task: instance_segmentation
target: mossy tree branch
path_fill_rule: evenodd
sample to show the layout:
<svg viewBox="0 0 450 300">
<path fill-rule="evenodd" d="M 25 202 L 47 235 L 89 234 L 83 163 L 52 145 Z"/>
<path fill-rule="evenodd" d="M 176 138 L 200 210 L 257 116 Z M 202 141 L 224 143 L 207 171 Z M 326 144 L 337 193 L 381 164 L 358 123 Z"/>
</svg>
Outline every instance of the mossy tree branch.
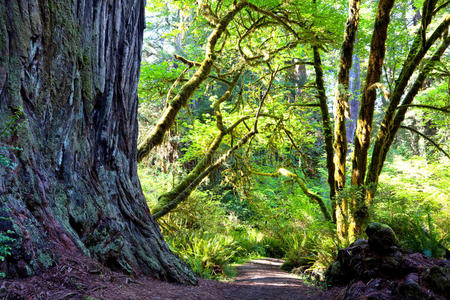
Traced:
<svg viewBox="0 0 450 300">
<path fill-rule="evenodd" d="M 304 181 L 296 174 L 284 168 L 279 168 L 276 172 L 270 173 L 257 171 L 250 168 L 248 164 L 244 162 L 244 165 L 247 170 L 254 175 L 270 177 L 276 177 L 283 176 L 294 179 L 297 183 L 305 195 L 314 203 L 318 204 L 321 210 L 322 214 L 327 221 L 331 221 L 332 219 L 326 207 L 325 203 L 321 197 L 315 193 L 310 191 L 307 187 Z"/>
<path fill-rule="evenodd" d="M 450 159 L 450 155 L 437 143 L 434 141 L 429 137 L 417 130 L 411 127 L 401 125 L 400 128 L 408 130 L 419 135 L 428 141 L 434 146 L 441 152 Z"/>
<path fill-rule="evenodd" d="M 190 80 L 189 80 L 182 86 L 180 90 L 163 113 L 156 125 L 150 133 L 138 147 L 137 156 L 139 162 L 156 146 L 162 143 L 165 134 L 170 128 L 174 122 L 177 114 L 181 108 L 186 105 L 189 100 L 201 84 L 208 76 L 211 71 L 214 62 L 216 58 L 215 47 L 219 39 L 225 31 L 228 25 L 238 12 L 248 5 L 248 3 L 244 1 L 233 6 L 231 10 L 216 24 L 215 28 L 208 38 L 206 49 L 205 57 L 201 64 Z"/>
<path fill-rule="evenodd" d="M 446 15 L 425 43 L 420 43 L 421 35 L 421 31 L 417 31 L 414 43 L 412 45 L 404 65 L 396 82 L 394 90 L 390 96 L 390 101 L 376 138 L 366 181 L 376 183 L 384 162 L 387 153 L 402 120 L 396 125 L 395 119 L 401 119 L 408 107 L 402 105 L 410 105 L 413 99 L 423 84 L 417 78 L 415 83 L 408 94 L 410 94 L 408 103 L 403 102 L 400 108 L 400 103 L 405 92 L 406 87 L 411 77 L 430 48 L 448 29 L 450 22 L 450 15 Z M 419 76 L 425 80 L 431 65 L 428 65 L 428 67 L 424 68 Z M 438 50 L 431 60 L 439 59 L 443 54 L 439 55 L 440 50 Z M 443 51 L 447 48 L 444 41 L 440 48 L 445 47 Z M 417 92 L 414 92 L 416 88 Z"/>
<path fill-rule="evenodd" d="M 354 141 L 354 149 L 352 161 L 352 177 L 351 181 L 352 185 L 363 185 L 367 165 L 367 156 L 370 144 L 370 140 L 372 131 L 372 125 L 374 113 L 376 94 L 376 89 L 371 88 L 373 84 L 378 83 L 380 80 L 385 54 L 387 34 L 388 26 L 390 22 L 390 13 L 395 0 L 380 0 L 378 5 L 373 34 L 371 41 L 370 53 L 366 78 L 366 82 L 362 92 L 361 105 Z"/>
<path fill-rule="evenodd" d="M 250 138 L 256 134 L 253 130 L 247 134 L 223 155 L 218 159 L 213 164 L 209 166 L 202 172 L 187 186 L 179 193 L 165 205 L 158 210 L 159 211 L 154 211 L 153 216 L 156 220 L 169 212 L 173 209 L 177 207 L 178 204 L 187 199 L 190 195 L 201 182 L 205 178 L 213 171 L 217 169 L 230 157 L 233 152 L 243 146 Z"/>
<path fill-rule="evenodd" d="M 399 109 L 407 107 L 412 107 L 423 108 L 428 109 L 435 110 L 446 113 L 450 113 L 450 108 L 449 106 L 445 107 L 437 107 L 429 105 L 415 104 L 411 104 L 407 105 L 401 105 L 396 108 Z"/>
<path fill-rule="evenodd" d="M 412 102 L 419 91 L 422 87 L 427 77 L 432 70 L 434 66 L 440 59 L 450 44 L 450 34 L 442 42 L 431 58 L 419 73 L 415 81 L 404 98 L 401 105 L 395 108 L 395 116 L 389 116 L 390 120 L 386 118 L 389 111 L 386 114 L 379 130 L 374 146 L 374 148 L 366 180 L 366 184 L 377 184 L 380 173 L 388 152 L 395 138 L 397 132 L 405 118 L 406 113 Z M 373 193 L 369 193 L 369 198 L 373 199 Z"/>
<path fill-rule="evenodd" d="M 351 184 L 359 187 L 363 185 L 367 166 L 367 159 L 372 131 L 373 120 L 375 108 L 376 90 L 372 86 L 380 81 L 385 55 L 388 26 L 390 22 L 390 13 L 394 4 L 395 0 L 380 0 L 378 4 L 373 33 L 371 40 L 370 50 L 366 80 L 362 93 L 359 115 L 356 128 L 354 142 L 354 148 L 352 160 L 352 169 Z M 354 197 L 349 204 L 351 212 L 347 238 L 352 239 L 362 237 L 369 218 L 367 206 L 364 197 Z"/>
<path fill-rule="evenodd" d="M 191 173 L 186 177 L 171 191 L 160 196 L 158 200 L 158 205 L 152 209 L 153 218 L 160 218 L 175 208 L 178 204 L 187 199 L 195 188 L 212 172 L 220 167 L 231 155 L 234 151 L 240 148 L 250 140 L 258 131 L 257 125 L 259 117 L 262 115 L 261 111 L 265 101 L 268 96 L 271 89 L 276 72 L 274 72 L 271 76 L 267 89 L 260 102 L 255 118 L 253 129 L 240 140 L 224 154 L 211 165 L 212 158 L 221 143 L 224 136 L 231 133 L 233 129 L 250 117 L 248 116 L 241 118 L 228 128 L 224 126 L 220 109 L 220 104 L 224 102 L 231 94 L 238 81 L 239 76 L 235 76 L 233 80 L 233 85 L 230 85 L 228 89 L 221 98 L 218 99 L 214 105 L 217 121 L 217 125 L 220 131 L 210 146 L 204 158 L 199 162 Z"/>
<path fill-rule="evenodd" d="M 159 197 L 157 205 L 152 208 L 152 213 L 156 213 L 163 209 L 169 202 L 181 193 L 210 165 L 217 150 L 221 144 L 224 137 L 228 134 L 246 118 L 242 118 L 233 124 L 230 128 L 226 128 L 223 123 L 223 119 L 220 107 L 223 102 L 230 98 L 233 91 L 242 73 L 243 69 L 240 69 L 236 74 L 225 92 L 213 105 L 216 117 L 216 125 L 219 130 L 219 132 L 209 146 L 203 158 L 199 161 L 191 172 L 178 184 L 170 191 L 167 193 L 163 194 Z"/>
</svg>

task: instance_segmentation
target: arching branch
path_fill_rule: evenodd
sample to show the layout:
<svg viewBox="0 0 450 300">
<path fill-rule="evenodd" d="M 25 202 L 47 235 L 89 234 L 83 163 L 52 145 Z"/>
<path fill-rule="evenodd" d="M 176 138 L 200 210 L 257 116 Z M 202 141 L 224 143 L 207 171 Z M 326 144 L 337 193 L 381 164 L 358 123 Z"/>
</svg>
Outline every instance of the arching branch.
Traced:
<svg viewBox="0 0 450 300">
<path fill-rule="evenodd" d="M 177 78 L 170 88 L 167 94 L 166 101 L 166 106 L 169 105 L 170 98 L 172 97 L 172 94 L 176 86 L 182 81 L 184 76 L 189 70 L 192 66 L 193 65 L 188 65 Z"/>
<path fill-rule="evenodd" d="M 414 104 L 410 104 L 408 105 L 401 105 L 396 108 L 398 109 L 408 107 L 415 107 L 429 109 L 440 111 L 446 113 L 450 113 L 450 106 L 442 107 L 443 108 L 428 105 Z"/>
<path fill-rule="evenodd" d="M 201 182 L 205 178 L 213 171 L 223 164 L 230 156 L 233 152 L 241 147 L 253 136 L 257 133 L 253 131 L 243 137 L 235 146 L 231 148 L 211 165 L 207 168 L 198 176 L 184 189 L 172 199 L 166 205 L 162 207 L 157 211 L 153 211 L 153 218 L 157 219 L 163 216 L 175 208 L 178 204 L 187 199 L 192 192 Z"/>
<path fill-rule="evenodd" d="M 284 176 L 295 180 L 305 195 L 312 201 L 318 204 L 324 217 L 328 221 L 332 220 L 330 215 L 323 200 L 320 196 L 315 193 L 310 191 L 307 187 L 305 183 L 297 174 L 293 173 L 288 170 L 283 168 L 279 168 L 276 172 L 270 173 L 262 172 L 251 169 L 248 164 L 244 163 L 245 168 L 251 173 L 258 176 L 275 177 Z"/>
<path fill-rule="evenodd" d="M 437 143 L 427 136 L 426 135 L 411 127 L 402 125 L 402 126 L 399 127 L 410 131 L 415 133 L 419 135 L 428 141 L 432 144 L 440 151 L 446 156 L 450 159 L 450 155 L 443 149 Z"/>
<path fill-rule="evenodd" d="M 187 59 L 179 55 L 176 54 L 175 53 L 174 58 L 190 66 L 201 66 L 201 63 L 199 62 L 194 61 L 190 60 Z"/>
<path fill-rule="evenodd" d="M 165 110 L 155 126 L 151 132 L 138 147 L 137 157 L 139 162 L 156 146 L 162 143 L 165 134 L 170 128 L 172 126 L 181 107 L 185 106 L 194 93 L 210 73 L 217 55 L 216 54 L 215 47 L 219 39 L 226 30 L 227 26 L 231 21 L 242 9 L 248 5 L 248 2 L 243 1 L 233 6 L 231 10 L 216 24 L 215 28 L 210 35 L 207 43 L 205 57 L 198 69 L 191 79 L 182 86 L 178 94 L 173 99 L 169 105 Z"/>
<path fill-rule="evenodd" d="M 292 103 L 288 104 L 288 106 L 293 107 L 319 107 L 320 109 L 320 104 L 318 103 L 305 104 L 297 103 Z"/>
<path fill-rule="evenodd" d="M 180 203 L 188 198 L 192 192 L 209 174 L 220 167 L 231 155 L 234 151 L 240 148 L 255 136 L 258 131 L 257 126 L 259 117 L 262 115 L 261 111 L 265 101 L 271 89 L 276 72 L 273 73 L 267 89 L 259 105 L 255 118 L 253 129 L 242 138 L 224 154 L 213 163 L 212 162 L 213 156 L 220 145 L 224 136 L 232 132 L 232 130 L 247 119 L 250 118 L 249 116 L 241 118 L 228 128 L 224 126 L 220 109 L 220 104 L 228 98 L 236 85 L 239 77 L 242 71 L 242 68 L 235 76 L 233 80 L 233 84 L 229 86 L 227 90 L 222 97 L 215 102 L 214 107 L 216 114 L 217 122 L 217 126 L 220 132 L 211 144 L 205 156 L 196 166 L 175 188 L 159 197 L 158 203 L 152 210 L 153 218 L 160 218 L 176 207 Z"/>
</svg>

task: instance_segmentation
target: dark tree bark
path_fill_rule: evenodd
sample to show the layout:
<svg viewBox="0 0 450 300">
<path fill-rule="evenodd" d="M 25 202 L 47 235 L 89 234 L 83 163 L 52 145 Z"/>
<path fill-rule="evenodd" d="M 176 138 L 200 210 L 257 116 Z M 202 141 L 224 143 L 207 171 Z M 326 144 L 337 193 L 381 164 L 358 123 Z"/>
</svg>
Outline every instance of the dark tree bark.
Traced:
<svg viewBox="0 0 450 300">
<path fill-rule="evenodd" d="M 388 26 L 390 22 L 390 13 L 395 0 L 380 0 L 378 4 L 373 33 L 371 40 L 370 53 L 365 85 L 363 89 L 359 114 L 356 129 L 354 141 L 354 150 L 352 160 L 352 173 L 351 184 L 360 187 L 364 182 L 367 165 L 367 158 L 372 131 L 376 94 L 376 85 L 380 80 L 385 53 Z M 356 196 L 352 201 L 350 209 L 351 213 L 348 232 L 350 240 L 362 236 L 369 217 L 368 213 L 368 209 L 363 197 Z"/>
<path fill-rule="evenodd" d="M 332 207 L 332 211 L 333 221 L 337 221 L 335 219 L 336 202 L 335 201 L 336 189 L 334 173 L 335 173 L 335 165 L 333 161 L 334 152 L 333 147 L 333 132 L 328 109 L 323 76 L 323 72 L 320 54 L 318 47 L 313 47 L 314 64 L 314 68 L 316 76 L 315 80 L 318 93 L 318 98 L 320 106 L 321 112 L 323 133 L 325 142 L 326 159 L 326 163 L 328 174 L 328 179 L 327 179 L 330 189 L 330 196 Z"/>
<path fill-rule="evenodd" d="M 344 34 L 344 39 L 341 50 L 340 62 L 335 102 L 335 111 L 334 120 L 335 124 L 334 129 L 334 150 L 335 178 L 336 190 L 340 192 L 345 186 L 347 147 L 346 118 L 350 118 L 350 110 L 348 101 L 349 93 L 349 76 L 352 64 L 354 45 L 359 22 L 359 16 L 360 0 L 351 0 L 349 3 L 349 12 Z"/>
<path fill-rule="evenodd" d="M 355 147 L 352 162 L 352 185 L 361 185 L 364 181 L 367 164 L 367 154 L 370 144 L 376 94 L 376 88 L 374 85 L 380 81 L 385 52 L 385 44 L 387 37 L 387 30 L 390 20 L 390 12 L 394 4 L 394 0 L 383 0 L 378 3 L 377 13 L 371 43 L 366 82 L 362 94 L 361 107 L 357 124 L 354 143 Z"/>
<path fill-rule="evenodd" d="M 335 100 L 334 105 L 335 109 L 334 120 L 334 156 L 333 160 L 334 164 L 334 172 L 335 190 L 338 193 L 344 189 L 346 180 L 347 137 L 346 126 L 346 119 L 350 118 L 350 109 L 348 100 L 349 94 L 350 71 L 352 67 L 352 63 L 354 47 L 359 21 L 359 16 L 360 0 L 349 0 L 349 6 L 348 17 L 344 33 L 344 39 L 341 50 L 340 61 Z M 338 235 L 342 237 L 346 236 L 346 221 L 348 209 L 348 200 L 337 197 L 332 203 L 336 203 L 333 208 L 333 218 L 336 224 Z"/>
<path fill-rule="evenodd" d="M 0 2 L 0 126 L 4 126 L 8 115 L 23 107 L 22 128 L 1 143 L 20 147 L 24 150 L 5 153 L 17 165 L 13 168 L 0 167 L 0 208 L 9 220 L 1 220 L 1 230 L 13 230 L 12 253 L 1 267 L 9 276 L 24 276 L 37 273 L 56 264 L 58 260 L 55 248 L 70 252 L 81 252 L 114 269 L 130 272 L 142 272 L 161 279 L 186 283 L 195 283 L 196 279 L 189 267 L 170 251 L 149 211 L 138 180 L 136 166 L 137 118 L 137 87 L 144 23 L 144 0 L 95 1 L 75 0 L 71 1 L 43 0 L 9 0 Z"/>
</svg>

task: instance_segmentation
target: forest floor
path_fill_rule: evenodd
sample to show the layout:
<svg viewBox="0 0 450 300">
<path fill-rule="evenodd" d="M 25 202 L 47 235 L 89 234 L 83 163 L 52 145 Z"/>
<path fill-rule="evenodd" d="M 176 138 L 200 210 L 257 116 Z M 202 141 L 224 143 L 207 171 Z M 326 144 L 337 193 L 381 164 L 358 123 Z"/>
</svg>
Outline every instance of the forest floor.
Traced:
<svg viewBox="0 0 450 300">
<path fill-rule="evenodd" d="M 177 299 L 190 300 L 209 299 L 213 300 L 226 299 L 256 299 L 260 300 L 265 299 L 335 299 L 336 295 L 333 290 L 324 292 L 314 287 L 307 285 L 295 276 L 279 269 L 281 260 L 267 258 L 252 261 L 237 267 L 238 274 L 233 281 L 227 282 L 200 279 L 198 286 L 186 286 L 159 281 L 145 276 L 131 277 L 112 271 L 97 264 L 84 257 L 73 257 L 65 258 L 59 265 L 40 275 L 18 280 L 4 280 L 0 287 L 0 299 L 50 299 L 54 300 L 71 299 L 121 299 Z"/>
</svg>

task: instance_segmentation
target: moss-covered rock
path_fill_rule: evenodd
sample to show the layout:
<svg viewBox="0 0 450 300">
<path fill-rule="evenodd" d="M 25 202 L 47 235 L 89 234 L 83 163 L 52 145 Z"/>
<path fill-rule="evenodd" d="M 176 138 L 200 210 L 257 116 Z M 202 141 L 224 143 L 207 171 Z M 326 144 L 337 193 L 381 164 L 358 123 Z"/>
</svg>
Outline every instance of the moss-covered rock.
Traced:
<svg viewBox="0 0 450 300">
<path fill-rule="evenodd" d="M 368 241 L 369 245 L 373 250 L 383 252 L 390 251 L 392 248 L 392 246 L 397 246 L 398 242 L 397 238 L 393 230 L 387 225 L 379 223 L 374 222 L 367 225 L 366 232 L 368 237 Z"/>
<path fill-rule="evenodd" d="M 328 269 L 325 274 L 326 281 L 330 285 L 346 286 L 344 299 L 444 299 L 450 288 L 450 261 L 430 258 L 418 253 L 410 253 L 397 246 L 395 235 L 389 227 L 376 223 L 371 223 L 368 228 L 369 241 L 365 240 L 357 240 L 348 247 L 339 250 L 337 259 Z"/>
</svg>

